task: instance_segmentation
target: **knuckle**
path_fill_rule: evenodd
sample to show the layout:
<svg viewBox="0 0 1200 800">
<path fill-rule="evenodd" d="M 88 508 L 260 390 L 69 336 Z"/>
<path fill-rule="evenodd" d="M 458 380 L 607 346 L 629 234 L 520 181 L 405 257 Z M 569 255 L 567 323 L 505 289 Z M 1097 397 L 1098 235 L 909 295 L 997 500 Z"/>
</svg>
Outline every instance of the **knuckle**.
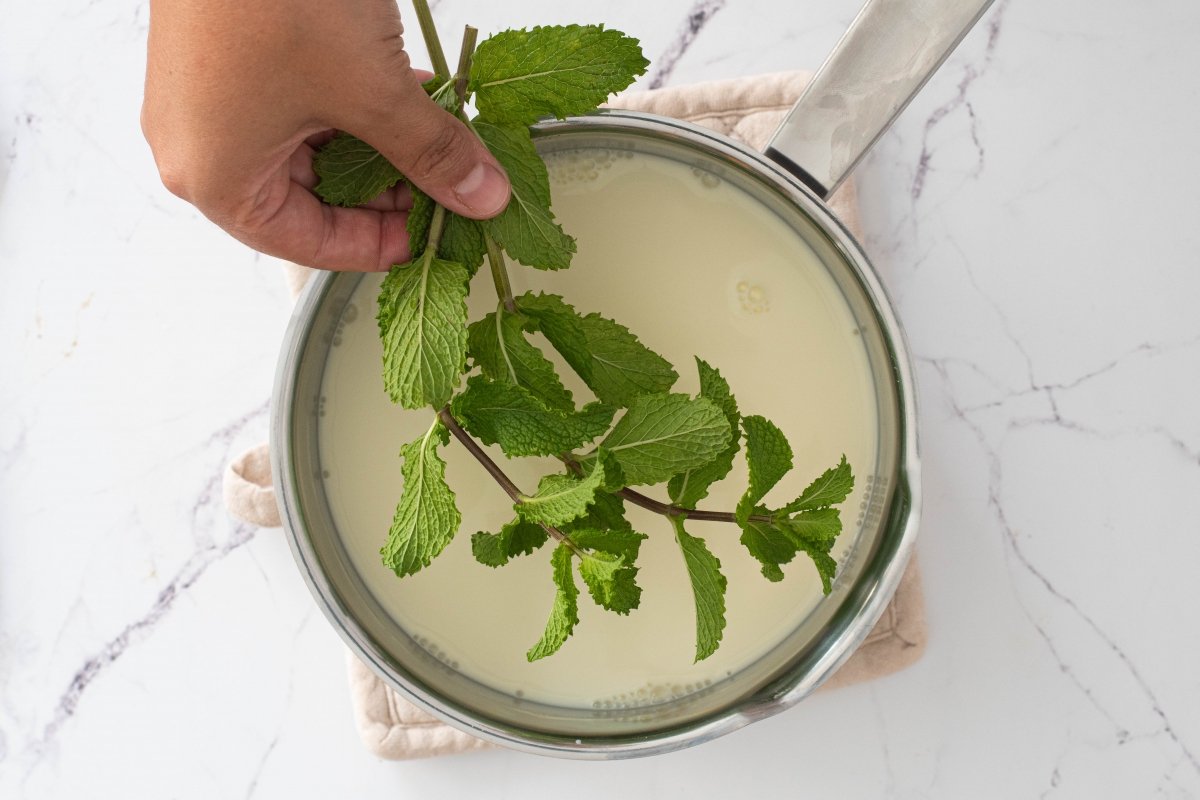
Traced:
<svg viewBox="0 0 1200 800">
<path fill-rule="evenodd" d="M 156 163 L 160 179 L 165 188 L 172 194 L 182 199 L 190 201 L 192 197 L 190 177 L 187 170 L 173 158 L 167 155 L 156 153 Z"/>
<path fill-rule="evenodd" d="M 453 124 L 447 118 L 447 123 L 437 127 L 416 154 L 410 169 L 413 176 L 419 180 L 423 179 L 452 178 L 460 175 L 470 165 L 473 152 L 472 144 L 465 129 Z"/>
<path fill-rule="evenodd" d="M 244 237 L 252 237 L 272 224 L 286 204 L 288 189 L 287 182 L 282 180 L 270 180 L 239 200 L 227 199 L 223 202 L 213 202 L 211 205 L 214 221 L 228 229 L 236 231 Z"/>
</svg>

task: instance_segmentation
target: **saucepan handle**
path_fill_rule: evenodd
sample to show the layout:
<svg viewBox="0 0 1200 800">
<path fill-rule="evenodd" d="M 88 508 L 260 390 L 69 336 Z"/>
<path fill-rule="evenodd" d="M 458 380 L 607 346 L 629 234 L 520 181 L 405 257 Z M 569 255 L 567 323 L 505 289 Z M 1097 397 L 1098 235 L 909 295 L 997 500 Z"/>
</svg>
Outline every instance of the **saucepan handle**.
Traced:
<svg viewBox="0 0 1200 800">
<path fill-rule="evenodd" d="M 869 0 L 767 145 L 766 155 L 800 178 L 823 198 L 831 194 L 933 74 L 990 5 L 993 0 Z"/>
</svg>

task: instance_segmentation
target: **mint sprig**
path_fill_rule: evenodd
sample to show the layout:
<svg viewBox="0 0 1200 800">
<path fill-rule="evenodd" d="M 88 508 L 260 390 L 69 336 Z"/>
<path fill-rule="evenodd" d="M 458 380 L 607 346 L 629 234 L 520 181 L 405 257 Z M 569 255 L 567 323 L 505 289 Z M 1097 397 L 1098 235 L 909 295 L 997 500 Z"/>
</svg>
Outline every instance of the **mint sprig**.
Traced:
<svg viewBox="0 0 1200 800">
<path fill-rule="evenodd" d="M 414 1 L 437 74 L 424 87 L 433 101 L 471 126 L 508 172 L 513 188 L 511 203 L 497 218 L 480 222 L 451 214 L 414 185 L 407 226 L 411 260 L 391 268 L 380 289 L 378 322 L 384 353 L 384 385 L 392 400 L 407 409 L 432 408 L 437 412 L 427 434 L 401 447 L 403 487 L 382 556 L 401 578 L 428 566 L 457 533 L 461 520 L 439 450 L 453 436 L 512 498 L 515 517 L 471 536 L 472 554 L 492 569 L 534 554 L 553 538 L 556 543 L 549 557 L 554 595 L 544 633 L 526 655 L 531 662 L 558 652 L 579 625 L 577 571 L 594 603 L 622 616 L 639 608 L 642 597 L 637 560 L 646 534 L 633 529 L 624 515 L 628 502 L 667 517 L 691 584 L 695 610 L 697 662 L 715 653 L 724 635 L 727 580 L 706 541 L 687 530 L 692 520 L 728 523 L 741 528 L 741 541 L 769 581 L 783 580 L 783 568 L 802 552 L 812 560 L 825 593 L 832 591 L 837 565 L 832 552 L 842 528 L 838 506 L 854 488 L 853 474 L 844 456 L 794 499 L 773 511 L 764 501 L 793 465 L 793 451 L 781 429 L 760 415 L 743 416 L 730 386 L 717 369 L 697 357 L 698 396 L 670 392 L 679 377 L 673 366 L 619 322 L 596 312 L 582 313 L 560 296 L 533 292 L 513 297 L 505 255 L 530 268 L 568 269 L 576 244 L 554 219 L 547 172 L 527 129 L 537 118 L 588 113 L 612 93 L 628 86 L 647 66 L 635 39 L 599 26 L 553 26 L 498 33 L 475 48 L 475 30 L 468 27 L 457 71 L 449 70 L 425 0 Z M 316 193 L 333 205 L 362 205 L 403 179 L 399 172 L 370 146 L 348 134 L 338 134 L 315 156 Z M 513 482 L 483 447 L 497 444 L 507 457 L 556 456 L 563 464 L 528 494 Z M 748 471 L 746 490 L 733 512 L 697 508 L 712 486 L 728 478 L 743 441 Z M 496 290 L 497 309 L 469 322 L 466 304 L 470 281 L 486 257 Z M 596 398 L 580 406 L 532 335 L 542 336 Z M 664 484 L 671 502 L 666 504 L 631 488 Z M 473 93 L 480 115 L 469 121 L 464 110 Z"/>
</svg>

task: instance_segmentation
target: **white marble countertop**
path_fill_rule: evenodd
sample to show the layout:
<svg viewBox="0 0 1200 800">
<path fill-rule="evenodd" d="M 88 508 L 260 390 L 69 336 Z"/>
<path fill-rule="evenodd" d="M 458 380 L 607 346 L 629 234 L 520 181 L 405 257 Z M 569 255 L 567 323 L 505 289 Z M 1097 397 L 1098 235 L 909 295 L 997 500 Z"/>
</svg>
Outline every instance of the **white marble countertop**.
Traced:
<svg viewBox="0 0 1200 800">
<path fill-rule="evenodd" d="M 270 380 L 289 306 L 275 265 L 227 237 L 161 187 L 138 127 L 147 14 L 146 0 L 8 4 L 0 38 L 0 798 L 12 798 L 643 797 L 802 796 L 849 798 L 1200 797 L 1200 580 L 1200 318 L 1194 310 L 1200 291 L 1200 147 L 1200 6 L 1190 2 L 998 2 L 859 170 L 866 242 L 908 330 L 918 374 L 926 498 L 919 549 L 929 610 L 929 648 L 920 663 L 885 680 L 816 695 L 788 712 L 696 749 L 636 762 L 581 764 L 500 751 L 411 763 L 383 763 L 365 753 L 351 722 L 341 643 L 314 606 L 279 531 L 258 532 L 229 520 L 220 504 L 219 471 L 232 453 L 265 438 Z M 642 83 L 674 84 L 817 65 L 857 11 L 856 0 L 609 2 L 522 0 L 504 5 L 442 0 L 436 10 L 447 32 L 470 20 L 486 31 L 510 24 L 600 20 L 639 36 L 657 65 Z"/>
</svg>

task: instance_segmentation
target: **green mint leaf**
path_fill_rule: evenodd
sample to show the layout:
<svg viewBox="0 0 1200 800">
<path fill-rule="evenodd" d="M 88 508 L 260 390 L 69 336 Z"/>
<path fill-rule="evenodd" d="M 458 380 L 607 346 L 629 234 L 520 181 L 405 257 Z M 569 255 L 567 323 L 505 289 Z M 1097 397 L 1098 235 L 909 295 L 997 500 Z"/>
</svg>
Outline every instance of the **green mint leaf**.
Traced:
<svg viewBox="0 0 1200 800">
<path fill-rule="evenodd" d="M 347 133 L 338 133 L 315 154 L 313 168 L 319 180 L 313 191 L 328 204 L 342 206 L 357 206 L 369 202 L 394 185 L 402 179 L 400 172 L 375 149 L 361 140 Z"/>
<path fill-rule="evenodd" d="M 854 487 L 854 477 L 844 454 L 839 464 L 827 470 L 807 487 L 799 497 L 779 510 L 778 514 L 791 514 L 798 511 L 813 510 L 844 502 Z"/>
<path fill-rule="evenodd" d="M 805 542 L 800 547 L 810 558 L 817 569 L 822 585 L 824 595 L 830 594 L 832 589 L 832 582 L 835 576 L 837 567 L 836 560 L 829 555 L 828 548 Z"/>
<path fill-rule="evenodd" d="M 839 509 L 827 507 L 803 511 L 789 518 L 776 519 L 776 526 L 795 541 L 823 546 L 831 543 L 841 534 L 842 526 Z"/>
<path fill-rule="evenodd" d="M 753 415 L 741 419 L 746 438 L 746 458 L 749 471 L 749 487 L 739 502 L 735 512 L 738 524 L 744 527 L 747 519 L 756 505 L 767 493 L 792 467 L 792 450 L 781 430 L 764 417 Z"/>
<path fill-rule="evenodd" d="M 544 403 L 520 386 L 491 381 L 481 375 L 468 379 L 466 390 L 452 400 L 451 411 L 469 432 L 485 444 L 498 444 L 509 457 L 536 455 L 554 455 L 575 449 L 603 434 L 609 427 L 616 409 L 599 403 L 591 403 L 579 412 L 564 412 L 548 408 Z"/>
<path fill-rule="evenodd" d="M 401 448 L 403 489 L 385 545 L 381 551 L 384 563 L 400 577 L 412 574 L 427 566 L 449 543 L 459 528 L 461 517 L 455 503 L 455 496 L 445 481 L 445 464 L 436 449 L 448 441 L 448 431 L 437 419 L 424 436 L 405 445 Z"/>
<path fill-rule="evenodd" d="M 472 277 L 481 265 L 486 251 L 486 242 L 482 224 L 478 221 L 467 218 L 448 211 L 438 250 L 440 257 L 463 264 Z"/>
<path fill-rule="evenodd" d="M 504 565 L 511 559 L 520 555 L 528 555 L 543 545 L 549 536 L 541 526 L 516 519 L 504 526 L 499 533 L 478 532 L 472 535 L 471 542 L 472 552 L 477 561 L 487 566 L 496 567 Z"/>
<path fill-rule="evenodd" d="M 774 524 L 776 529 L 789 539 L 796 548 L 808 555 L 816 567 L 822 583 L 823 591 L 827 596 L 831 591 L 832 581 L 836 573 L 837 563 L 829 554 L 842 529 L 842 525 L 838 509 L 826 507 L 806 510 L 790 518 L 778 518 Z"/>
<path fill-rule="evenodd" d="M 440 107 L 452 114 L 457 114 L 461 106 L 457 93 L 454 88 L 455 80 L 436 75 L 434 77 L 422 84 L 422 86 L 433 101 Z"/>
<path fill-rule="evenodd" d="M 761 562 L 763 575 L 774 582 L 784 577 L 780 566 L 791 561 L 798 551 L 807 554 L 817 568 L 825 595 L 830 593 L 837 566 L 836 562 L 829 554 L 842 528 L 839 510 L 830 508 L 806 510 L 790 518 L 775 517 L 765 521 L 754 517 L 770 516 L 772 512 L 761 506 L 752 509 L 752 516 L 743 526 L 741 541 L 755 558 Z"/>
<path fill-rule="evenodd" d="M 543 477 L 535 495 L 522 497 L 515 507 L 520 518 L 530 522 L 552 526 L 562 525 L 585 515 L 595 501 L 596 493 L 611 481 L 613 473 L 618 472 L 614 467 L 611 457 L 603 450 L 599 450 L 599 457 L 593 460 L 591 471 L 582 478 L 565 474 L 554 474 Z"/>
<path fill-rule="evenodd" d="M 720 570 L 720 562 L 708 549 L 703 539 L 691 536 L 685 531 L 683 517 L 672 516 L 671 521 L 686 564 L 693 591 L 696 613 L 696 663 L 714 654 L 719 645 L 726 625 L 724 600 L 727 580 Z"/>
<path fill-rule="evenodd" d="M 601 451 L 607 451 L 621 467 L 626 485 L 654 484 L 667 480 L 674 475 L 708 462 L 728 446 L 731 436 L 729 423 L 718 405 L 704 398 L 694 399 L 682 394 L 639 395 L 600 445 Z M 596 454 L 589 454 L 580 461 L 585 463 L 593 459 Z"/>
<path fill-rule="evenodd" d="M 750 553 L 762 566 L 762 573 L 769 581 L 777 582 L 783 579 L 781 565 L 788 563 L 795 557 L 798 548 L 794 540 L 778 529 L 774 523 L 750 519 L 742 525 L 743 532 L 740 540 Z M 762 507 L 752 510 L 755 515 L 766 512 Z"/>
<path fill-rule="evenodd" d="M 637 560 L 641 544 L 648 536 L 630 529 L 584 527 L 587 521 L 583 517 L 563 529 L 577 546 L 593 550 L 601 551 L 622 557 L 626 565 L 632 565 Z M 596 506 L 600 506 L 603 495 L 598 495 Z"/>
<path fill-rule="evenodd" d="M 421 84 L 423 89 L 427 95 L 432 96 L 435 92 L 446 84 L 450 79 L 443 75 L 434 74 L 427 80 Z"/>
<path fill-rule="evenodd" d="M 596 494 L 594 502 L 585 515 L 563 526 L 561 530 L 573 536 L 578 535 L 591 536 L 597 532 L 628 533 L 642 539 L 645 535 L 635 533 L 625 517 L 624 500 L 618 495 L 603 490 Z M 627 560 L 631 563 L 636 559 L 637 551 L 613 550 L 605 546 L 589 544 L 585 541 L 582 546 L 594 547 L 612 552 L 618 552 L 630 556 Z"/>
<path fill-rule="evenodd" d="M 606 552 L 585 553 L 580 562 L 580 573 L 594 601 L 601 607 L 625 616 L 638 607 L 642 589 L 636 583 L 638 568 L 627 563 L 623 556 Z"/>
<path fill-rule="evenodd" d="M 643 74 L 649 62 L 643 57 L 638 41 L 619 32 L 594 25 L 569 25 L 505 31 L 486 39 L 476 50 L 471 68 L 469 87 L 476 95 L 476 103 L 482 115 L 491 120 L 529 125 L 544 116 L 563 117 L 591 112 L 612 94 L 628 87 L 636 76 Z"/>
<path fill-rule="evenodd" d="M 527 293 L 517 300 L 518 307 L 537 327 L 602 402 L 621 407 L 629 407 L 639 395 L 665 393 L 679 377 L 669 362 L 645 346 L 625 327 L 596 313 L 582 315 L 556 295 Z"/>
<path fill-rule="evenodd" d="M 513 314 L 501 306 L 468 328 L 468 353 L 485 377 L 495 381 L 523 387 L 549 407 L 562 411 L 574 411 L 575 407 L 571 392 L 564 388 L 552 364 L 537 347 L 527 340 L 524 332 L 530 321 L 521 314 Z"/>
<path fill-rule="evenodd" d="M 482 263 L 487 248 L 481 223 L 447 211 L 437 255 L 445 260 L 457 262 L 466 267 L 472 278 Z M 406 225 L 409 236 L 411 260 L 417 260 L 423 253 L 428 239 L 429 229 L 435 205 L 434 201 L 416 186 L 410 186 L 414 203 L 409 211 Z"/>
<path fill-rule="evenodd" d="M 560 544 L 554 551 L 551 557 L 551 562 L 556 592 L 549 618 L 543 634 L 539 642 L 527 652 L 527 660 L 531 662 L 553 654 L 563 645 L 578 623 L 578 590 L 574 582 L 572 567 L 572 553 L 566 545 Z"/>
<path fill-rule="evenodd" d="M 694 509 L 697 503 L 706 496 L 711 485 L 725 478 L 731 470 L 734 458 L 739 449 L 740 431 L 740 413 L 735 399 L 727 382 L 716 369 L 697 357 L 696 359 L 700 382 L 700 396 L 716 403 L 725 415 L 732 432 L 732 439 L 728 447 L 707 463 L 674 476 L 668 484 L 668 492 L 673 503 L 685 508 Z"/>
<path fill-rule="evenodd" d="M 448 401 L 465 368 L 467 337 L 467 272 L 461 265 L 424 254 L 418 261 L 392 267 L 380 288 L 378 321 L 384 350 L 384 383 L 391 399 L 406 408 L 417 408 L 428 405 L 438 409 Z"/>
<path fill-rule="evenodd" d="M 415 186 L 410 186 L 412 194 L 412 206 L 409 210 L 406 225 L 409 240 L 410 260 L 417 261 L 423 253 L 428 239 L 429 231 L 435 206 L 434 200 Z"/>
<path fill-rule="evenodd" d="M 719 371 L 697 356 L 696 359 L 700 388 L 700 396 L 710 400 L 717 404 L 730 421 L 731 425 L 736 425 L 741 418 L 737 402 L 728 384 Z"/>
<path fill-rule="evenodd" d="M 483 224 L 495 240 L 517 261 L 531 267 L 554 270 L 567 268 L 576 249 L 575 240 L 566 234 L 556 222 L 550 208 L 551 202 L 547 170 L 530 137 L 528 128 L 523 125 L 503 126 L 476 121 L 475 130 L 507 172 L 512 187 L 510 201 L 503 212 Z"/>
<path fill-rule="evenodd" d="M 528 321 L 529 327 L 542 333 L 575 371 L 587 382 L 592 372 L 591 349 L 582 316 L 559 295 L 527 292 L 515 300 L 518 309 Z"/>
</svg>

